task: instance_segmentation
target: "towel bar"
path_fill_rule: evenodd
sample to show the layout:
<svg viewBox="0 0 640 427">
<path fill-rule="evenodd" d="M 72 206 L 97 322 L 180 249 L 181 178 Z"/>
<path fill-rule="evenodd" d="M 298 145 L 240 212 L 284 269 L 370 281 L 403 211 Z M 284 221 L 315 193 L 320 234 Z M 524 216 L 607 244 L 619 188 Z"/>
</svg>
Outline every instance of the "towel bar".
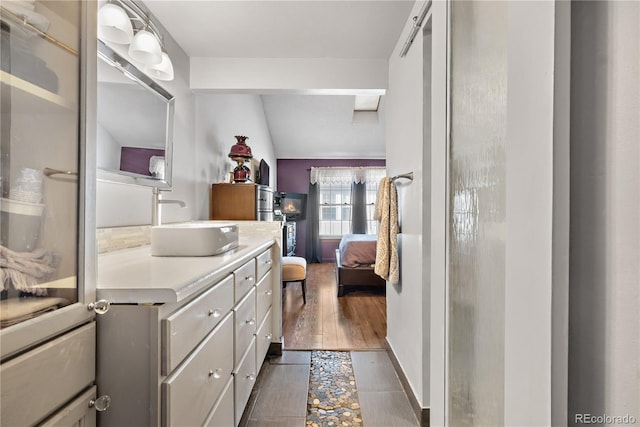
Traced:
<svg viewBox="0 0 640 427">
<path fill-rule="evenodd" d="M 392 181 L 402 178 L 409 179 L 407 180 L 413 181 L 413 172 L 408 172 L 410 173 L 407 173 L 396 175 L 391 178 Z"/>
</svg>

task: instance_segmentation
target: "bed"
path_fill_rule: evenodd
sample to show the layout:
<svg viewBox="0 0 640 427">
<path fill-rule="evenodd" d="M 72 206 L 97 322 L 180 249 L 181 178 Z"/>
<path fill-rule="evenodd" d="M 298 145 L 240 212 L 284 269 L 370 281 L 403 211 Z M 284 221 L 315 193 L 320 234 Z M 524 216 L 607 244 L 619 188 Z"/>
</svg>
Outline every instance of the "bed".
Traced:
<svg viewBox="0 0 640 427">
<path fill-rule="evenodd" d="M 386 281 L 374 273 L 374 268 L 376 252 L 376 236 L 363 234 L 347 234 L 342 237 L 338 249 L 336 249 L 336 271 L 337 293 L 338 297 L 344 295 L 345 287 L 360 286 L 381 286 L 385 289 Z"/>
</svg>

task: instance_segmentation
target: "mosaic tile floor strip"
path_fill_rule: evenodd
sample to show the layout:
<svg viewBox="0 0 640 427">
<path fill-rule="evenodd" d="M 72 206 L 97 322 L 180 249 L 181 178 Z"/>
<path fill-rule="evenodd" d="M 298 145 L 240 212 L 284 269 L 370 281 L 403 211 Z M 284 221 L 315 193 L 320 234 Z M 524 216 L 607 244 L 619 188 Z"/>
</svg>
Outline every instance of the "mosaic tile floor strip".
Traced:
<svg viewBox="0 0 640 427">
<path fill-rule="evenodd" d="M 354 374 L 351 359 L 349 352 L 324 351 L 313 351 L 311 355 L 311 366 L 309 384 L 309 392 L 307 404 L 307 417 L 306 426 L 311 427 L 346 426 L 362 427 L 363 425 Z"/>
</svg>

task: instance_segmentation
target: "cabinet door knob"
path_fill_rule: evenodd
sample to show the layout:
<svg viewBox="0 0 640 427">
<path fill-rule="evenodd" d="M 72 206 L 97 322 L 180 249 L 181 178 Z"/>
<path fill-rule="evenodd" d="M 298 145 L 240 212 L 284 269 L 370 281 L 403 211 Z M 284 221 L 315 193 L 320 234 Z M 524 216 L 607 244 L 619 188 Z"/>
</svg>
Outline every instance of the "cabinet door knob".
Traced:
<svg viewBox="0 0 640 427">
<path fill-rule="evenodd" d="M 272 260 L 270 259 L 268 259 L 264 261 L 264 264 L 268 264 L 266 265 L 272 264 Z"/>
<path fill-rule="evenodd" d="M 251 325 L 255 325 L 256 322 L 255 319 L 251 318 L 253 319 L 246 320 L 245 323 Z"/>
<path fill-rule="evenodd" d="M 94 408 L 95 406 L 96 411 L 101 412 L 105 411 L 109 408 L 111 403 L 111 398 L 107 395 L 103 395 L 95 399 L 91 399 L 89 402 L 89 408 Z"/>
<path fill-rule="evenodd" d="M 265 336 L 266 341 L 267 340 L 271 340 L 272 339 L 272 335 L 270 332 L 269 334 Z"/>
<path fill-rule="evenodd" d="M 222 374 L 222 370 L 223 369 L 219 368 L 214 370 L 209 370 L 208 376 L 217 379 L 221 378 Z"/>
<path fill-rule="evenodd" d="M 208 312 L 208 316 L 212 316 L 215 318 L 217 318 L 221 316 L 221 310 L 219 309 L 211 310 L 211 308 Z"/>
<path fill-rule="evenodd" d="M 249 381 L 253 381 L 255 378 L 255 373 L 251 373 L 247 375 L 246 374 L 246 379 L 251 380 Z"/>
<path fill-rule="evenodd" d="M 245 280 L 249 282 L 253 282 L 254 281 L 254 277 L 250 275 L 251 276 L 247 276 L 246 275 Z"/>
<path fill-rule="evenodd" d="M 273 291 L 272 293 L 272 290 L 267 290 L 266 292 L 265 290 L 265 295 L 269 296 L 272 295 Z"/>
<path fill-rule="evenodd" d="M 97 314 L 104 314 L 109 310 L 110 306 L 110 301 L 103 299 L 93 302 L 92 302 L 87 305 L 87 309 L 90 311 L 92 310 Z"/>
</svg>

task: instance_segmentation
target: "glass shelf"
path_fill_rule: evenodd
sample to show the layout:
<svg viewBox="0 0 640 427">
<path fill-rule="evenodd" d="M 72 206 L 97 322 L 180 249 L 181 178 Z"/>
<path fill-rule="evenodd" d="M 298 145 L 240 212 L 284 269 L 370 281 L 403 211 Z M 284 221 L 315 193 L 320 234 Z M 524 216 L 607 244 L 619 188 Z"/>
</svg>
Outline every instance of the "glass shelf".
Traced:
<svg viewBox="0 0 640 427">
<path fill-rule="evenodd" d="M 4 71 L 0 70 L 0 81 L 2 85 L 3 97 L 6 90 L 12 90 L 11 107 L 12 111 L 18 113 L 52 113 L 64 111 L 76 111 L 76 103 L 72 102 L 57 94 L 51 92 L 36 85 Z"/>
</svg>

